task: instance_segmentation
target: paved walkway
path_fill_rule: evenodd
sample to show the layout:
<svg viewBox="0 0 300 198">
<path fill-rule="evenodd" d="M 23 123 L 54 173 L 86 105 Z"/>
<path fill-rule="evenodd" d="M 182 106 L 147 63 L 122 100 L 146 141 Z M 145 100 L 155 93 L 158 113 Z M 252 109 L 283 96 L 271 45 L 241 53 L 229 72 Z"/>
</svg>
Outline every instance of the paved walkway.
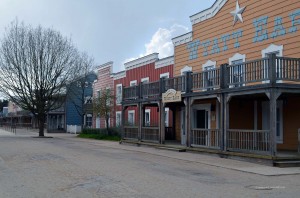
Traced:
<svg viewBox="0 0 300 198">
<path fill-rule="evenodd" d="M 300 174 L 300 167 L 286 168 L 280 168 L 263 165 L 242 161 L 221 158 L 207 154 L 196 153 L 184 152 L 179 152 L 159 149 L 151 147 L 130 145 L 124 144 L 120 144 L 116 142 L 104 141 L 77 138 L 75 134 L 65 134 L 67 133 L 59 134 L 47 134 L 46 132 L 45 136 L 51 136 L 55 138 L 64 139 L 79 142 L 84 142 L 101 147 L 105 147 L 130 151 L 141 152 L 159 156 L 163 156 L 169 158 L 187 161 L 190 162 L 202 164 L 233 170 L 249 173 L 267 176 L 272 176 L 289 175 Z M 17 136 L 37 136 L 37 131 L 28 130 L 24 129 L 18 129 L 16 135 Z M 11 136 L 15 134 L 3 130 L 3 128 L 0 128 L 0 136 Z"/>
</svg>

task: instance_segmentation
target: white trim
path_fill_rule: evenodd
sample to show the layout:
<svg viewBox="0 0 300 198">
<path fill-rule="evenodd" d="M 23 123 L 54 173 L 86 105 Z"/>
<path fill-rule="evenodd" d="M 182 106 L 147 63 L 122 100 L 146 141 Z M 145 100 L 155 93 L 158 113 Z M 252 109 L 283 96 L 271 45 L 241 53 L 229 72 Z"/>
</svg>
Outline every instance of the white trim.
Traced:
<svg viewBox="0 0 300 198">
<path fill-rule="evenodd" d="M 123 125 L 122 124 L 122 112 L 120 111 L 116 111 L 116 127 Z M 120 116 L 120 123 L 118 126 L 117 119 L 118 115 L 117 117 L 118 113 Z"/>
<path fill-rule="evenodd" d="M 132 80 L 134 81 L 130 81 L 130 86 L 134 86 L 137 85 L 137 80 Z M 133 85 L 134 84 L 136 85 Z"/>
<path fill-rule="evenodd" d="M 266 56 L 266 54 L 274 53 L 275 52 L 279 52 L 279 56 L 282 57 L 283 55 L 283 45 L 278 45 L 272 44 L 266 48 L 262 50 L 262 58 L 265 58 Z"/>
<path fill-rule="evenodd" d="M 96 69 L 99 73 L 99 70 L 102 70 L 106 68 L 110 68 L 110 75 L 112 73 L 113 69 L 113 61 L 111 61 L 104 64 L 100 65 L 99 65 L 97 69 Z M 103 75 L 102 72 L 101 75 Z"/>
<path fill-rule="evenodd" d="M 193 25 L 200 22 L 204 21 L 213 17 L 218 13 L 228 0 L 217 0 L 211 7 L 205 10 L 191 16 L 190 15 L 190 20 L 192 24 Z"/>
<path fill-rule="evenodd" d="M 116 105 L 121 105 L 122 99 L 122 84 L 117 84 L 116 87 Z M 118 95 L 119 97 L 118 92 L 118 87 L 121 87 L 121 91 L 120 95 L 121 93 L 120 97 L 120 101 L 118 101 Z"/>
<path fill-rule="evenodd" d="M 205 67 L 214 66 L 212 67 L 216 68 L 216 61 L 214 61 L 208 60 L 207 62 L 202 65 L 202 71 L 203 69 L 203 72 Z"/>
<path fill-rule="evenodd" d="M 134 60 L 126 63 L 124 65 L 126 70 L 132 69 L 148 64 L 155 62 L 159 59 L 158 57 L 158 53 L 155 53 L 148 55 Z"/>
<path fill-rule="evenodd" d="M 169 72 L 165 73 L 160 74 L 160 78 L 166 77 L 169 78 Z"/>
<path fill-rule="evenodd" d="M 181 72 L 181 74 L 182 76 L 185 72 L 192 71 L 192 67 L 186 66 L 180 70 Z"/>
<path fill-rule="evenodd" d="M 161 68 L 167 66 L 173 65 L 174 63 L 174 56 L 170 56 L 172 57 L 166 57 L 168 58 L 161 59 L 155 62 L 155 69 Z"/>
<path fill-rule="evenodd" d="M 145 109 L 144 120 L 145 126 L 150 126 L 151 120 L 151 110 L 149 109 Z M 149 113 L 149 120 L 147 124 L 146 120 L 146 115 L 145 117 L 146 113 Z"/>
<path fill-rule="evenodd" d="M 127 119 L 128 123 L 129 123 L 133 125 L 135 124 L 135 110 L 129 110 L 128 113 L 128 118 Z M 131 114 L 133 114 L 133 123 L 130 123 L 129 118 L 129 114 L 133 113 Z"/>
<path fill-rule="evenodd" d="M 184 34 L 180 36 L 176 37 L 172 39 L 173 45 L 176 46 L 190 42 L 193 40 L 193 36 L 192 32 L 190 32 L 185 34 Z"/>
<path fill-rule="evenodd" d="M 243 60 L 244 63 L 246 60 L 246 56 L 247 55 L 243 54 L 236 53 L 235 55 L 229 58 L 229 64 L 232 65 L 232 61 L 233 62 L 237 60 Z"/>
<path fill-rule="evenodd" d="M 166 116 L 165 117 L 165 126 L 168 127 L 169 125 L 169 109 L 167 106 L 165 109 Z"/>
<path fill-rule="evenodd" d="M 149 81 L 149 77 L 144 77 L 146 78 L 142 78 L 141 81 L 141 82 L 145 82 L 148 83 Z"/>
<path fill-rule="evenodd" d="M 111 75 L 115 81 L 116 80 L 121 79 L 126 77 L 126 71 L 122 71 Z"/>
</svg>

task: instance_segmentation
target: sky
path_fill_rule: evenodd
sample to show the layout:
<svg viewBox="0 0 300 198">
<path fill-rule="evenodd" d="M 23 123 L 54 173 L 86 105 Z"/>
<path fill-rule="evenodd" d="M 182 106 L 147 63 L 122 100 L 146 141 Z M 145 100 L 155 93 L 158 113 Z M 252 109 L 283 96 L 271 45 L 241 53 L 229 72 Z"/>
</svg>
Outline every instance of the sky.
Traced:
<svg viewBox="0 0 300 198">
<path fill-rule="evenodd" d="M 79 50 L 87 53 L 94 58 L 95 65 L 100 65 L 112 61 L 114 62 L 113 72 L 117 72 L 124 69 L 124 63 L 155 52 L 159 53 L 159 58 L 162 58 L 173 55 L 173 45 L 171 39 L 175 37 L 191 31 L 191 25 L 189 16 L 197 13 L 212 6 L 215 0 L 0 0 L 0 39 L 2 38 L 6 28 L 10 23 L 16 19 L 27 24 L 34 26 L 40 25 L 46 28 L 52 28 L 58 31 L 63 35 L 71 38 L 73 42 Z"/>
</svg>

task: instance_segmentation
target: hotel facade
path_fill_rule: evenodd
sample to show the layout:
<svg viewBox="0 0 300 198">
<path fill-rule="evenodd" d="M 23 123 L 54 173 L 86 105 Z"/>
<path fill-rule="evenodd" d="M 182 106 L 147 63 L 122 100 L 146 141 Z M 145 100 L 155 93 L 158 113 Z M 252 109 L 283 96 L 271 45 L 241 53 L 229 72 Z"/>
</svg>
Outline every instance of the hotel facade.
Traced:
<svg viewBox="0 0 300 198">
<path fill-rule="evenodd" d="M 299 153 L 300 103 L 300 1 L 296 0 L 283 1 L 279 0 L 255 0 L 251 1 L 243 0 L 217 0 L 212 7 L 191 16 L 192 31 L 173 39 L 174 49 L 174 58 L 173 77 L 151 81 L 146 84 L 140 83 L 122 88 L 122 112 L 123 141 L 149 142 L 168 145 L 168 131 L 173 131 L 175 141 L 185 147 L 205 150 L 228 155 L 245 154 L 261 156 L 271 159 L 279 159 L 281 153 L 288 152 L 295 156 Z M 145 105 L 156 106 L 159 113 L 158 128 L 145 127 L 142 121 L 135 127 L 125 126 L 125 110 L 131 105 L 136 105 L 139 112 L 143 112 Z M 165 126 L 165 108 L 171 109 L 172 115 L 171 129 Z M 143 113 L 139 113 L 139 120 L 144 120 Z"/>
</svg>

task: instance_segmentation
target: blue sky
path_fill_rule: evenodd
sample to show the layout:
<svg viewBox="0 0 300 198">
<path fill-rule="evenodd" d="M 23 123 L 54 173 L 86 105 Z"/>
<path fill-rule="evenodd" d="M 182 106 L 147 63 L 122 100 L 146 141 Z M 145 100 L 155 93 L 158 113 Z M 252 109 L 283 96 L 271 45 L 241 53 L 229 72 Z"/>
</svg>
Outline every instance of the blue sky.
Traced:
<svg viewBox="0 0 300 198">
<path fill-rule="evenodd" d="M 51 27 L 59 31 L 64 35 L 72 38 L 79 50 L 87 52 L 90 56 L 94 57 L 96 66 L 110 61 L 114 61 L 114 72 L 124 69 L 124 62 L 155 52 L 160 52 L 160 59 L 173 54 L 172 38 L 185 33 L 191 30 L 191 24 L 189 20 L 189 16 L 208 8 L 216 1 L 214 0 L 129 0 L 0 0 L 0 39 L 6 27 L 16 18 L 20 21 L 35 26 L 40 24 L 44 27 Z"/>
</svg>

